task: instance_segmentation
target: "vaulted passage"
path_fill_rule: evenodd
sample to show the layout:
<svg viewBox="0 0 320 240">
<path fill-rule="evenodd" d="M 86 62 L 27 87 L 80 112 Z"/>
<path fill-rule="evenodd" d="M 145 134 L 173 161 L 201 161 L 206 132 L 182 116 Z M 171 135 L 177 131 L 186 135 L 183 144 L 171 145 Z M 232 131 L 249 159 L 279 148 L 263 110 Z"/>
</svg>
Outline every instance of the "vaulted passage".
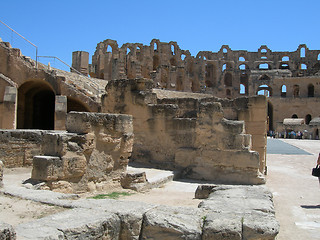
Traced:
<svg viewBox="0 0 320 240">
<path fill-rule="evenodd" d="M 47 82 L 41 81 L 28 81 L 19 87 L 18 92 L 18 98 L 17 121 L 17 129 L 32 129 L 53 130 L 54 128 L 55 97 L 55 95 L 51 87 Z"/>
</svg>

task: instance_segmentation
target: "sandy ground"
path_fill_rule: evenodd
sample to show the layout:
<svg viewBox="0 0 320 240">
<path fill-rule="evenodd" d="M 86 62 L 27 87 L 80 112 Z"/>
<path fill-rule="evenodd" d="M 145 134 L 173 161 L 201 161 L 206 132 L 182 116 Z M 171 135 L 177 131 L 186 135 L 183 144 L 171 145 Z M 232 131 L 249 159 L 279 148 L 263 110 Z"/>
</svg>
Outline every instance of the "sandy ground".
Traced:
<svg viewBox="0 0 320 240">
<path fill-rule="evenodd" d="M 312 154 L 313 155 L 295 155 L 273 154 L 267 154 L 267 164 L 268 168 L 267 185 L 274 195 L 274 201 L 277 219 L 280 223 L 280 231 L 277 240 L 299 240 L 320 239 L 320 189 L 318 179 L 311 175 L 311 169 L 316 166 L 316 161 L 320 148 L 320 141 L 304 140 L 293 140 L 289 139 L 284 141 L 300 148 Z"/>
</svg>

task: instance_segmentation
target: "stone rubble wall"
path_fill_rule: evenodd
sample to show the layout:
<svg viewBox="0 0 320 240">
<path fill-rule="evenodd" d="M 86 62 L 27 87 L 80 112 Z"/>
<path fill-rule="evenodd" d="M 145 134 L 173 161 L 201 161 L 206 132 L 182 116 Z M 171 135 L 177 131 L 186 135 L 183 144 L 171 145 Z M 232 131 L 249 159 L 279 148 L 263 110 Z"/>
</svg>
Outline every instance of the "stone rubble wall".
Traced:
<svg viewBox="0 0 320 240">
<path fill-rule="evenodd" d="M 74 201 L 73 209 L 26 223 L 22 223 L 15 228 L 18 239 L 117 239 L 203 239 L 248 239 L 252 240 L 265 239 L 275 239 L 279 231 L 279 224 L 275 218 L 272 196 L 265 186 L 237 186 L 225 185 L 215 187 L 209 198 L 202 201 L 198 208 L 155 205 L 139 202 L 108 200 L 98 200 L 90 199 Z M 60 205 L 65 201 L 70 205 L 71 201 L 60 200 Z"/>
<path fill-rule="evenodd" d="M 133 115 L 135 138 L 132 157 L 133 161 L 169 169 L 181 171 L 183 176 L 189 178 L 212 180 L 225 183 L 260 184 L 265 181 L 259 170 L 260 166 L 259 154 L 251 150 L 251 136 L 245 133 L 245 125 L 243 121 L 232 121 L 224 118 L 222 105 L 213 98 L 194 96 L 180 98 L 176 97 L 158 98 L 156 93 L 152 91 L 152 81 L 141 79 L 123 80 L 109 81 L 106 88 L 107 94 L 102 98 L 103 112 L 113 112 Z"/>
<path fill-rule="evenodd" d="M 69 112 L 67 119 L 67 132 L 62 131 L 0 130 L 0 137 L 1 157 L 6 167 L 14 167 L 31 165 L 33 161 L 32 179 L 34 180 L 47 182 L 50 188 L 64 188 L 66 192 L 79 191 L 86 191 L 89 184 L 93 185 L 97 183 L 118 178 L 126 169 L 132 151 L 133 139 L 132 117 L 127 115 L 74 112 Z"/>
</svg>

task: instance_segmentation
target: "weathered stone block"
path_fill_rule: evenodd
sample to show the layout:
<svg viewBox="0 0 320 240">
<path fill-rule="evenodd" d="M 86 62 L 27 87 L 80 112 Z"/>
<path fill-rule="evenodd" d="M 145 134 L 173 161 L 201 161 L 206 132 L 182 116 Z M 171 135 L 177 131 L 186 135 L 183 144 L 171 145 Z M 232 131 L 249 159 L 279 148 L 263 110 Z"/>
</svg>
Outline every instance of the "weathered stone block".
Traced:
<svg viewBox="0 0 320 240">
<path fill-rule="evenodd" d="M 59 158 L 61 157 L 51 156 L 34 156 L 33 159 L 33 166 L 31 178 L 36 180 L 45 181 L 52 181 L 56 180 L 64 178 L 63 177 L 63 164 L 62 159 Z"/>
<path fill-rule="evenodd" d="M 190 208 L 174 207 L 162 206 L 151 210 L 145 213 L 143 222 L 142 235 L 142 239 L 201 239 L 201 235 L 202 229 L 201 229 L 203 217 L 203 212 L 198 209 Z"/>
<path fill-rule="evenodd" d="M 211 239 L 218 240 L 222 240 L 226 239 L 231 240 L 239 240 L 243 239 L 242 236 L 242 217 L 239 215 L 232 213 L 210 213 L 205 216 L 204 224 L 203 227 L 202 240 L 207 240 Z"/>
<path fill-rule="evenodd" d="M 198 199 L 206 199 L 210 196 L 209 195 L 215 190 L 213 189 L 217 187 L 217 185 L 199 185 L 196 190 L 195 194 L 195 198 Z"/>
</svg>

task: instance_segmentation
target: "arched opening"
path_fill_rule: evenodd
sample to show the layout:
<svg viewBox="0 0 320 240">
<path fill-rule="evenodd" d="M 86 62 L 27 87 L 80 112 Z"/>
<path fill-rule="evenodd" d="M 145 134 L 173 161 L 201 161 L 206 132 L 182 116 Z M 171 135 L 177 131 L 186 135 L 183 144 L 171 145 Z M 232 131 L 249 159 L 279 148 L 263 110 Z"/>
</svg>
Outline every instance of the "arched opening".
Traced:
<svg viewBox="0 0 320 240">
<path fill-rule="evenodd" d="M 293 88 L 293 97 L 299 97 L 300 92 L 299 87 L 299 85 L 294 85 Z"/>
<path fill-rule="evenodd" d="M 227 67 L 227 65 L 225 64 L 223 64 L 222 69 L 222 71 L 225 71 Z"/>
<path fill-rule="evenodd" d="M 268 114 L 267 112 L 268 116 L 268 131 L 274 131 L 273 122 L 273 108 L 272 104 L 268 101 Z"/>
<path fill-rule="evenodd" d="M 289 69 L 290 71 L 290 68 L 288 64 L 286 63 L 281 63 L 279 67 L 279 69 Z"/>
<path fill-rule="evenodd" d="M 239 61 L 245 61 L 245 58 L 243 57 L 239 57 Z"/>
<path fill-rule="evenodd" d="M 305 122 L 308 126 L 310 122 L 312 119 L 312 118 L 310 114 L 307 114 L 305 117 Z"/>
<path fill-rule="evenodd" d="M 289 57 L 287 56 L 283 56 L 282 59 L 282 61 L 289 61 Z"/>
<path fill-rule="evenodd" d="M 240 66 L 239 64 L 239 69 L 242 70 L 246 70 L 246 65 L 245 64 L 241 64 Z"/>
<path fill-rule="evenodd" d="M 181 54 L 181 60 L 184 61 L 186 57 L 186 55 L 185 54 Z"/>
<path fill-rule="evenodd" d="M 300 50 L 300 57 L 305 57 L 305 47 L 302 47 Z"/>
<path fill-rule="evenodd" d="M 314 97 L 314 85 L 313 84 L 309 84 L 308 87 L 308 97 Z"/>
<path fill-rule="evenodd" d="M 158 50 L 158 45 L 155 41 L 153 45 L 153 50 L 156 51 Z"/>
<path fill-rule="evenodd" d="M 267 97 L 273 96 L 272 95 L 272 88 L 267 85 L 260 85 L 257 90 L 257 93 L 255 94 L 259 95 L 263 95 Z"/>
<path fill-rule="evenodd" d="M 228 52 L 227 48 L 223 48 L 223 53 L 227 53 Z"/>
<path fill-rule="evenodd" d="M 305 64 L 300 64 L 300 69 L 302 70 L 306 70 L 307 69 L 307 65 Z"/>
<path fill-rule="evenodd" d="M 158 69 L 156 68 L 158 68 L 160 63 L 159 56 L 158 55 L 154 55 L 153 58 L 153 69 L 154 71 Z"/>
<path fill-rule="evenodd" d="M 267 50 L 263 48 L 263 50 L 262 48 L 260 52 L 263 53 L 267 53 Z"/>
<path fill-rule="evenodd" d="M 248 95 L 248 78 L 249 78 L 247 74 L 246 73 L 242 73 L 240 76 L 240 94 L 242 94 L 241 86 L 242 84 L 244 87 L 244 92 L 243 94 Z"/>
<path fill-rule="evenodd" d="M 107 45 L 106 52 L 110 52 L 111 54 L 112 50 L 112 49 L 110 45 Z"/>
<path fill-rule="evenodd" d="M 318 56 L 317 60 L 320 60 L 320 54 L 318 54 Z"/>
<path fill-rule="evenodd" d="M 285 98 L 286 96 L 287 90 L 286 85 L 282 85 L 281 90 L 281 97 Z"/>
<path fill-rule="evenodd" d="M 54 130 L 55 99 L 55 94 L 50 84 L 44 81 L 40 80 L 38 81 L 29 81 L 21 85 L 18 90 L 18 99 L 17 122 L 17 129 L 31 129 Z"/>
<path fill-rule="evenodd" d="M 69 113 L 70 111 L 83 112 L 90 112 L 89 108 L 83 103 L 77 99 L 71 97 L 67 97 L 67 112 Z"/>
<path fill-rule="evenodd" d="M 298 118 L 297 114 L 294 114 L 290 117 L 293 118 Z"/>
<path fill-rule="evenodd" d="M 214 87 L 215 85 L 215 68 L 213 64 L 206 64 L 205 71 L 205 83 L 207 87 Z"/>
<path fill-rule="evenodd" d="M 174 55 L 175 55 L 175 46 L 173 45 L 171 45 L 171 54 Z"/>
<path fill-rule="evenodd" d="M 240 84 L 240 92 L 238 92 L 242 95 L 244 95 L 246 92 L 246 88 L 244 84 Z"/>
<path fill-rule="evenodd" d="M 261 70 L 267 70 L 271 69 L 268 63 L 261 63 L 263 64 L 259 64 L 258 69 Z"/>
<path fill-rule="evenodd" d="M 224 83 L 226 87 L 232 87 L 232 74 L 230 73 L 226 73 L 224 77 Z"/>
</svg>

